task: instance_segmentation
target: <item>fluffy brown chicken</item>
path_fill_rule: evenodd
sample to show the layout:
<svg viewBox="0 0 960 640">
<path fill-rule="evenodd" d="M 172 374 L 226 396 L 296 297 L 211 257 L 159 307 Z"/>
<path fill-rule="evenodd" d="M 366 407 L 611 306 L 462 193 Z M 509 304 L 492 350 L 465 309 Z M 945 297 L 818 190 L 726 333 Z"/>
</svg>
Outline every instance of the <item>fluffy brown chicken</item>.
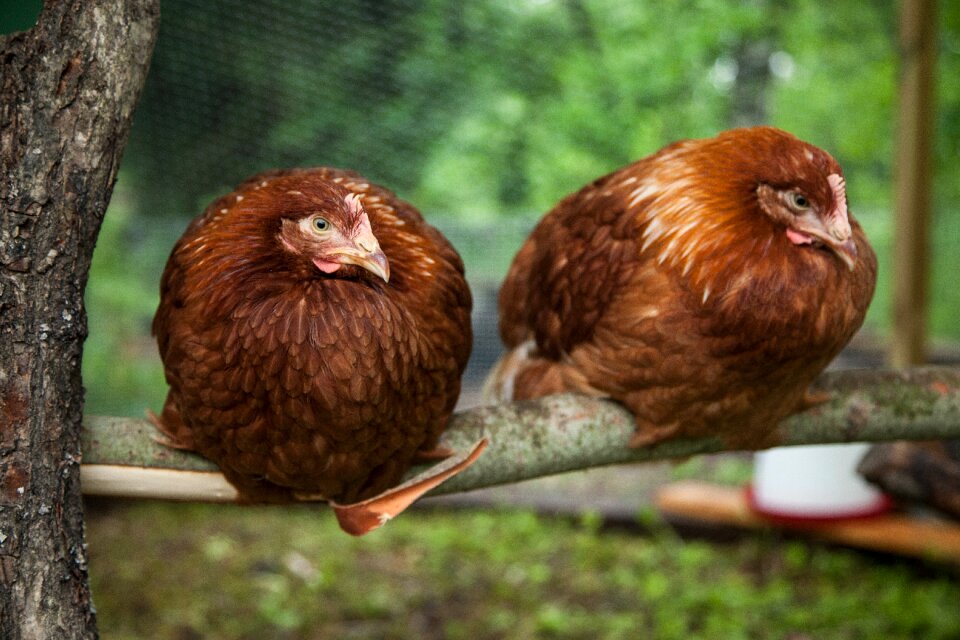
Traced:
<svg viewBox="0 0 960 640">
<path fill-rule="evenodd" d="M 531 398 L 566 391 L 613 398 L 626 406 L 637 418 L 631 446 L 646 446 L 674 437 L 718 436 L 731 448 L 774 445 L 778 421 L 820 399 L 807 395 L 808 385 L 859 329 L 874 290 L 877 262 L 860 226 L 848 212 L 842 170 L 829 154 L 778 129 L 758 127 L 732 130 L 710 139 L 682 141 L 597 180 L 566 198 L 544 217 L 516 256 L 500 293 L 500 332 L 509 351 L 492 373 L 487 388 L 502 400 Z"/>
<path fill-rule="evenodd" d="M 345 503 L 368 498 L 393 486 L 416 458 L 444 455 L 436 447 L 460 392 L 460 378 L 471 349 L 470 296 L 461 259 L 442 234 L 426 223 L 414 207 L 357 174 L 329 168 L 278 170 L 254 176 L 214 203 L 190 225 L 173 250 L 161 279 L 161 300 L 153 325 L 170 390 L 158 423 L 171 446 L 192 450 L 216 462 L 246 502 L 281 502 L 310 496 Z"/>
</svg>

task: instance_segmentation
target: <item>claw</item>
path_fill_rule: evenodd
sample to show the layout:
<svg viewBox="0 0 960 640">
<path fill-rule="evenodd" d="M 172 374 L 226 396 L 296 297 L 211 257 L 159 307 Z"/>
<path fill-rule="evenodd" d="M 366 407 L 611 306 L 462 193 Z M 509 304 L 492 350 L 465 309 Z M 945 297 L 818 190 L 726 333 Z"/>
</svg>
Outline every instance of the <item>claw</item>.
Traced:
<svg viewBox="0 0 960 640">
<path fill-rule="evenodd" d="M 670 438 L 678 432 L 679 428 L 679 423 L 673 423 L 663 427 L 651 427 L 648 425 L 638 425 L 637 430 L 633 434 L 628 444 L 629 448 L 634 449 L 653 446 L 661 442 Z"/>
<path fill-rule="evenodd" d="M 831 394 L 826 391 L 812 391 L 807 389 L 799 402 L 797 410 L 798 412 L 813 408 L 827 402 L 831 399 Z"/>
<path fill-rule="evenodd" d="M 163 419 L 150 409 L 146 409 L 146 414 L 147 418 L 160 433 L 151 437 L 154 442 L 166 447 L 179 450 L 191 451 L 195 450 L 191 442 L 185 442 L 179 439 L 174 436 L 174 430 L 170 428 L 164 423 Z"/>
<path fill-rule="evenodd" d="M 452 456 L 456 453 L 453 449 L 442 445 L 438 445 L 432 448 L 424 450 L 422 449 L 416 452 L 414 456 L 414 463 L 422 463 L 443 460 Z"/>
<path fill-rule="evenodd" d="M 389 489 L 374 497 L 353 504 L 343 505 L 330 502 L 342 530 L 352 535 L 359 536 L 378 528 L 404 510 L 425 493 L 461 472 L 474 463 L 489 443 L 485 437 L 473 445 L 469 451 L 452 456 L 403 483 Z"/>
</svg>

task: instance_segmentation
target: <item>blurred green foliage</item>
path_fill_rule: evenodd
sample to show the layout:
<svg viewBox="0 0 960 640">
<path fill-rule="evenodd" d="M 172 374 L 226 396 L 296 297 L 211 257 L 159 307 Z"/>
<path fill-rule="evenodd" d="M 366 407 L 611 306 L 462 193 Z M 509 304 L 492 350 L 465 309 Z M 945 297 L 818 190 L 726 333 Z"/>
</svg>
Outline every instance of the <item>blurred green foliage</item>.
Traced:
<svg viewBox="0 0 960 640">
<path fill-rule="evenodd" d="M 99 235 L 85 297 L 90 335 L 85 343 L 82 364 L 85 387 L 85 404 L 87 412 L 96 414 L 142 416 L 148 407 L 159 411 L 166 393 L 166 386 L 155 343 L 150 333 L 150 323 L 159 300 L 159 274 L 169 250 L 182 230 L 179 226 L 163 225 L 149 219 L 133 217 L 128 201 L 129 189 L 121 183 L 113 192 L 110 214 L 106 216 Z"/>
<path fill-rule="evenodd" d="M 42 0 L 14 0 L 5 2 L 0 13 L 0 35 L 26 30 L 32 27 L 36 22 L 38 16 L 42 8 Z"/>
<path fill-rule="evenodd" d="M 330 164 L 354 168 L 388 185 L 433 214 L 475 219 L 539 215 L 568 191 L 678 138 L 709 136 L 727 127 L 764 121 L 781 126 L 835 153 L 847 172 L 851 200 L 860 208 L 889 208 L 896 71 L 897 6 L 890 2 L 836 3 L 827 11 L 815 0 L 728 2 L 713 0 L 624 3 L 607 0 L 492 0 L 470 3 L 401 0 L 290 4 L 247 0 L 200 3 L 195 0 L 166 0 L 161 34 L 125 166 L 143 177 L 137 191 L 150 214 L 194 215 L 211 197 L 256 171 L 275 166 Z M 960 167 L 957 147 L 960 136 L 960 9 L 954 2 L 941 2 L 938 163 L 940 176 L 956 176 Z M 938 193 L 950 202 L 960 193 L 957 180 L 938 180 Z"/>
</svg>

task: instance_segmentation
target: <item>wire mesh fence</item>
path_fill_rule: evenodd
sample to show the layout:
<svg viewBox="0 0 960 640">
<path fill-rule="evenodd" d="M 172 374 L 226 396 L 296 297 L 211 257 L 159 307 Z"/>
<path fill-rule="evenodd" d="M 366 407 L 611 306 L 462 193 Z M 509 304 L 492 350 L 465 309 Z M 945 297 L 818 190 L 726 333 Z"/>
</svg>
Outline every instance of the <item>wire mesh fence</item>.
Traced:
<svg viewBox="0 0 960 640">
<path fill-rule="evenodd" d="M 870 323 L 886 323 L 892 123 L 895 76 L 895 7 L 877 3 L 818 11 L 807 3 L 623 3 L 600 0 L 487 0 L 462 4 L 448 0 L 354 0 L 289 3 L 272 0 L 164 0 L 160 35 L 96 258 L 88 296 L 92 329 L 86 357 L 92 410 L 131 412 L 158 402 L 151 386 L 163 387 L 148 330 L 163 260 L 187 220 L 247 176 L 274 167 L 329 165 L 356 170 L 407 198 L 450 238 L 463 256 L 474 291 L 476 341 L 467 384 L 477 382 L 500 351 L 496 330 L 496 288 L 517 248 L 538 217 L 563 196 L 599 176 L 679 138 L 707 136 L 730 126 L 769 121 L 832 151 L 846 169 L 851 201 L 881 254 L 881 290 Z M 960 66 L 950 17 L 942 46 L 943 101 L 960 104 L 951 70 Z M 153 357 L 152 372 L 125 378 L 108 370 L 117 350 Z M 958 240 L 937 234 L 934 278 L 941 284 L 952 275 Z M 953 155 L 960 111 L 950 108 L 939 126 L 939 156 Z M 938 180 L 939 202 L 960 189 L 949 180 Z M 952 327 L 951 314 L 934 304 L 934 319 L 944 327 Z M 118 394 L 133 397 L 119 408 L 104 399 Z M 947 300 L 960 289 L 940 286 Z M 947 211 L 944 229 L 956 227 Z"/>
</svg>

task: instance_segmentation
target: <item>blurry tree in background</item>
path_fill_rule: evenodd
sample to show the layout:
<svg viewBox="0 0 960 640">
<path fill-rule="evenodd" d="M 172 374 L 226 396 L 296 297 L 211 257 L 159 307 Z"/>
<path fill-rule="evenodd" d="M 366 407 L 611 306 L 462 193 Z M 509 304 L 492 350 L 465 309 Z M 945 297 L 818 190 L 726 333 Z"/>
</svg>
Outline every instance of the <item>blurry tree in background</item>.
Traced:
<svg viewBox="0 0 960 640">
<path fill-rule="evenodd" d="M 881 256 L 881 282 L 867 325 L 880 330 L 887 324 L 891 192 L 897 52 L 897 5 L 883 0 L 823 4 L 814 0 L 616 2 L 612 0 L 350 0 L 288 3 L 275 0 L 164 0 L 160 35 L 111 208 L 106 219 L 90 285 L 91 336 L 86 357 L 92 411 L 141 412 L 145 396 L 156 406 L 164 388 L 148 327 L 163 261 L 186 220 L 246 176 L 269 167 L 326 164 L 356 169 L 412 201 L 452 238 L 465 259 L 472 282 L 494 286 L 532 223 L 559 198 L 595 178 L 679 138 L 708 136 L 729 127 L 766 121 L 832 151 L 846 171 L 851 202 Z M 960 288 L 952 285 L 960 260 L 960 102 L 960 2 L 940 1 L 932 326 L 933 333 L 960 339 Z M 478 337 L 495 332 L 491 298 L 479 295 Z M 116 369 L 118 352 L 130 368 Z"/>
</svg>

